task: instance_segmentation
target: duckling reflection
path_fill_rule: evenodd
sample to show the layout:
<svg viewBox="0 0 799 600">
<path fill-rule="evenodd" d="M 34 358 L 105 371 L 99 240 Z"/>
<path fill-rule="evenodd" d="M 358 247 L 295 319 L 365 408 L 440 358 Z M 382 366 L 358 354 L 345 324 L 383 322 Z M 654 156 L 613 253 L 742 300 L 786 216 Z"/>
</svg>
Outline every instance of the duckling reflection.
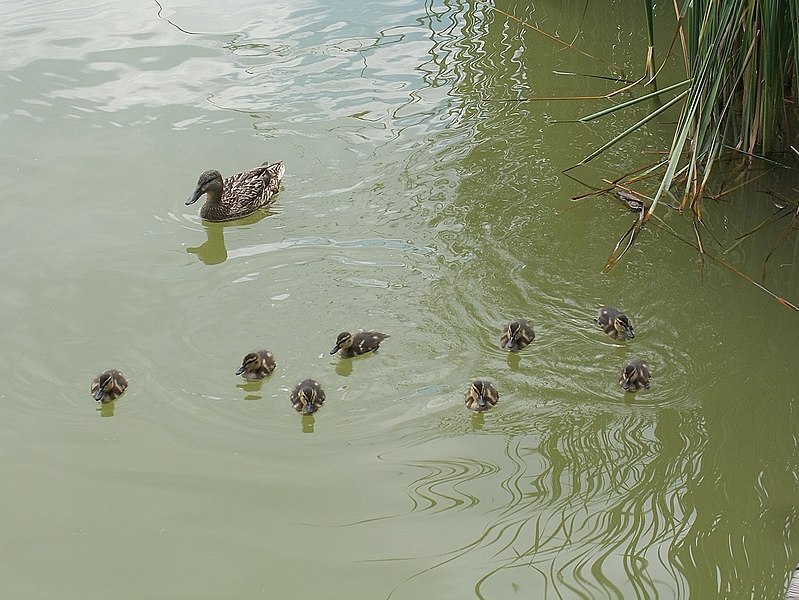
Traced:
<svg viewBox="0 0 799 600">
<path fill-rule="evenodd" d="M 482 430 L 485 424 L 485 416 L 484 412 L 473 412 L 471 416 L 471 425 L 473 431 L 477 431 Z"/>
<path fill-rule="evenodd" d="M 313 415 L 306 415 L 301 416 L 301 433 L 314 433 L 315 419 Z"/>
<path fill-rule="evenodd" d="M 114 417 L 115 407 L 116 403 L 112 402 L 110 403 L 104 403 L 106 404 L 101 403 L 98 405 L 96 410 L 101 418 L 108 417 Z"/>
<path fill-rule="evenodd" d="M 353 360 L 337 360 L 334 369 L 336 374 L 342 377 L 346 377 L 350 376 L 353 372 Z"/>
<path fill-rule="evenodd" d="M 264 380 L 256 380 L 254 381 L 248 381 L 236 384 L 236 388 L 240 389 L 244 393 L 243 400 L 249 401 L 262 400 L 264 396 L 260 393 Z"/>
<path fill-rule="evenodd" d="M 245 380 L 252 381 L 259 381 L 270 375 L 276 369 L 276 362 L 273 352 L 266 350 L 260 350 L 258 351 L 249 353 L 244 356 L 241 366 L 235 373 L 235 375 L 241 375 Z"/>
</svg>

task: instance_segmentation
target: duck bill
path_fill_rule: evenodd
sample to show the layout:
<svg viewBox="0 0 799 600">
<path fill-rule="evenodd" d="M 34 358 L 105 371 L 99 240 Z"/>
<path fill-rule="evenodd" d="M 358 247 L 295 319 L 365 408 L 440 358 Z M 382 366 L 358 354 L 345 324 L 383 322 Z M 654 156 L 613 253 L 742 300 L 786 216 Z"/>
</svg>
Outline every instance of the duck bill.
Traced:
<svg viewBox="0 0 799 600">
<path fill-rule="evenodd" d="M 236 376 L 240 375 L 245 372 L 245 367 L 243 366 L 241 366 L 235 373 Z"/>
<path fill-rule="evenodd" d="M 94 394 L 94 399 L 99 402 L 101 402 L 103 398 L 104 394 L 104 390 L 102 388 L 98 388 L 98 389 Z"/>
<path fill-rule="evenodd" d="M 629 392 L 630 390 L 630 381 L 628 380 L 624 380 L 622 383 L 622 388 L 625 392 Z"/>
<path fill-rule="evenodd" d="M 635 337 L 632 328 L 627 328 L 625 329 L 625 333 L 628 338 L 631 339 Z"/>
<path fill-rule="evenodd" d="M 314 406 L 312 402 L 309 402 L 304 405 L 304 411 L 306 415 L 310 415 L 313 414 L 314 410 Z"/>
<path fill-rule="evenodd" d="M 337 346 L 334 346 L 330 352 L 331 356 L 340 350 L 340 346 L 336 345 Z"/>
<path fill-rule="evenodd" d="M 507 349 L 512 351 L 512 350 L 516 350 L 517 346 L 515 338 L 511 337 L 510 337 L 507 344 Z"/>
<path fill-rule="evenodd" d="M 482 411 L 486 410 L 486 402 L 484 397 L 482 394 L 477 397 L 477 401 L 478 411 Z"/>
<path fill-rule="evenodd" d="M 199 198 L 204 192 L 199 188 L 194 191 L 190 197 L 186 200 L 185 205 L 190 205 L 196 202 Z"/>
</svg>

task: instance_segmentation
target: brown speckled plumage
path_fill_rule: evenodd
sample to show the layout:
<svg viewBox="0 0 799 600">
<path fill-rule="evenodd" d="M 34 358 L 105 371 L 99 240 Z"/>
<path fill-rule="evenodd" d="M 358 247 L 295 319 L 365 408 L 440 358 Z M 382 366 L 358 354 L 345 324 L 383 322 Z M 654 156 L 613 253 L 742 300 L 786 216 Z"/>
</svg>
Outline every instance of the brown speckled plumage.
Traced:
<svg viewBox="0 0 799 600">
<path fill-rule="evenodd" d="M 597 317 L 595 321 L 603 330 L 607 334 L 613 338 L 622 340 L 634 338 L 633 328 L 632 324 L 627 315 L 615 308 L 610 306 L 605 306 L 600 309 Z"/>
<path fill-rule="evenodd" d="M 245 379 L 251 381 L 261 380 L 271 374 L 276 369 L 276 361 L 272 352 L 267 350 L 260 350 L 260 351 L 249 353 L 243 358 L 241 367 L 236 371 L 235 375 L 240 375 Z"/>
<path fill-rule="evenodd" d="M 506 326 L 500 339 L 500 346 L 504 349 L 511 351 L 518 351 L 523 349 L 529 345 L 535 338 L 535 333 L 532 326 L 525 319 L 520 319 L 510 323 Z"/>
<path fill-rule="evenodd" d="M 105 404 L 109 403 L 122 395 L 125 391 L 128 385 L 127 380 L 119 370 L 115 369 L 111 369 L 103 372 L 96 377 L 92 382 L 90 388 L 90 392 L 97 402 Z"/>
<path fill-rule="evenodd" d="M 207 194 L 206 201 L 200 211 L 200 216 L 207 221 L 221 222 L 242 218 L 272 203 L 274 195 L 278 193 L 281 181 L 286 169 L 281 161 L 270 165 L 264 164 L 254 169 L 234 175 L 223 180 L 221 174 L 215 170 L 206 171 L 200 175 L 195 190 L 186 202 L 187 206 L 193 203 L 204 194 Z"/>
<path fill-rule="evenodd" d="M 344 358 L 351 358 L 355 356 L 377 351 L 382 341 L 391 336 L 374 331 L 362 331 L 353 335 L 349 332 L 342 332 L 337 337 L 336 344 L 330 352 L 330 355 L 340 351 L 340 356 Z"/>
<path fill-rule="evenodd" d="M 296 385 L 291 393 L 290 398 L 292 405 L 297 412 L 308 415 L 312 414 L 322 407 L 325 400 L 325 394 L 319 383 L 312 379 L 306 379 Z"/>
<path fill-rule="evenodd" d="M 490 382 L 483 380 L 476 380 L 471 383 L 468 391 L 465 397 L 465 406 L 470 410 L 477 412 L 483 412 L 490 409 L 498 403 L 499 399 L 499 395 L 497 391 Z"/>
<path fill-rule="evenodd" d="M 619 383 L 622 388 L 625 392 L 637 392 L 640 388 L 650 388 L 650 371 L 647 365 L 638 359 L 634 359 L 625 363 L 620 372 Z"/>
</svg>

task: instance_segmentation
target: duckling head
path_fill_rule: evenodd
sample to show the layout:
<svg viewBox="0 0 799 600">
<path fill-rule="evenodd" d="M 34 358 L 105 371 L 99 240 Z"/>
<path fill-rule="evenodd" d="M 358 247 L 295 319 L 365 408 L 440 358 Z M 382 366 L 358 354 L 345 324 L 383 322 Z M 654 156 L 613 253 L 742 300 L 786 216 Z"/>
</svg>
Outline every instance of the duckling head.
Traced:
<svg viewBox="0 0 799 600">
<path fill-rule="evenodd" d="M 313 413 L 317 409 L 316 404 L 317 397 L 316 392 L 312 386 L 304 386 L 299 391 L 297 395 L 299 401 L 302 406 L 302 413 L 309 415 Z"/>
<path fill-rule="evenodd" d="M 331 355 L 342 349 L 346 349 L 352 346 L 353 340 L 353 335 L 349 332 L 341 332 L 337 337 L 336 343 L 330 352 Z"/>
<path fill-rule="evenodd" d="M 482 412 L 488 410 L 496 404 L 497 399 L 489 384 L 481 380 L 475 380 L 470 385 L 469 391 L 466 397 L 466 406 L 471 410 L 477 412 Z"/>
<path fill-rule="evenodd" d="M 97 389 L 94 394 L 94 398 L 97 402 L 101 402 L 105 394 L 111 392 L 114 386 L 114 381 L 112 373 L 102 373 L 99 378 L 99 385 Z"/>
<path fill-rule="evenodd" d="M 219 171 L 213 170 L 209 170 L 202 173 L 199 178 L 195 189 L 191 196 L 186 200 L 185 204 L 190 205 L 197 201 L 203 194 L 209 193 L 209 197 L 212 196 L 218 199 L 221 198 L 223 187 L 223 179 Z"/>
<path fill-rule="evenodd" d="M 236 371 L 235 375 L 240 375 L 247 371 L 251 372 L 256 371 L 260 368 L 261 364 L 261 358 L 255 353 L 248 353 L 243 359 L 241 367 Z"/>
<path fill-rule="evenodd" d="M 613 322 L 614 329 L 618 332 L 618 337 L 631 339 L 634 338 L 633 327 L 628 318 L 625 314 L 621 313 L 616 316 Z"/>
<path fill-rule="evenodd" d="M 472 388 L 473 394 L 477 402 L 479 410 L 485 410 L 486 408 L 485 392 L 483 384 L 480 380 L 472 383 Z"/>
<path fill-rule="evenodd" d="M 631 391 L 631 387 L 635 387 L 637 389 L 636 383 L 639 378 L 639 372 L 637 368 L 634 364 L 626 364 L 621 373 L 620 382 L 622 389 L 626 392 Z"/>
<path fill-rule="evenodd" d="M 518 349 L 517 338 L 521 332 L 521 324 L 518 322 L 513 322 L 509 324 L 506 333 L 508 340 L 507 345 L 507 349 L 512 351 Z"/>
</svg>

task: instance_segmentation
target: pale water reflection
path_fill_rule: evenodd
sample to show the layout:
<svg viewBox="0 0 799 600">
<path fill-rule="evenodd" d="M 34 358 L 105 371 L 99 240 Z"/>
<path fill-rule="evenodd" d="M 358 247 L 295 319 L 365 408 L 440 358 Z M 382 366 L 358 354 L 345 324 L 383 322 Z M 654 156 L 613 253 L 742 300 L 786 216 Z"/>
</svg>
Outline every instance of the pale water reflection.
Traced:
<svg viewBox="0 0 799 600">
<path fill-rule="evenodd" d="M 2 416 L 0 452 L 10 492 L 0 499 L 5 545 L 0 571 L 5 596 L 16 598 L 510 598 L 778 598 L 799 555 L 793 527 L 798 515 L 796 317 L 758 289 L 699 257 L 675 235 L 693 239 L 688 221 L 667 210 L 609 275 L 600 275 L 604 260 L 633 216 L 615 197 L 570 202 L 587 189 L 562 172 L 628 124 L 621 115 L 589 127 L 569 121 L 596 109 L 596 102 L 509 102 L 505 99 L 606 94 L 616 84 L 556 72 L 607 74 L 605 64 L 558 47 L 479 2 L 299 3 L 266 5 L 240 0 L 219 6 L 192 0 L 130 4 L 115 0 L 7 3 L 0 34 L 2 83 L 4 259 L 0 264 Z M 647 48 L 639 6 L 616 1 L 588 4 L 509 2 L 500 7 L 638 74 Z M 204 223 L 182 204 L 198 173 L 210 166 L 231 174 L 267 160 L 284 160 L 288 170 L 274 209 L 228 225 Z M 784 173 L 740 193 L 751 201 L 707 204 L 706 225 L 734 265 L 758 274 L 773 240 L 764 237 L 735 245 L 735 238 L 774 213 L 766 185 L 794 198 L 797 181 Z M 671 138 L 668 118 L 571 176 L 593 185 L 633 168 Z M 383 330 L 392 336 L 376 355 L 346 361 L 327 355 L 338 331 Z M 769 259 L 769 284 L 788 299 L 796 295 L 794 233 Z M 124 369 L 131 386 L 119 401 L 97 408 L 87 389 L 92 376 L 109 366 Z M 633 318 L 637 338 L 621 344 L 606 337 L 591 320 L 603 304 L 623 306 Z M 242 355 L 256 347 L 274 350 L 279 366 L 267 380 L 251 385 L 233 375 Z M 317 415 L 299 416 L 288 401 L 293 385 L 312 375 L 329 397 Z M 471 415 L 462 401 L 469 382 L 482 376 L 496 384 L 502 400 L 486 414 Z M 618 370 L 635 355 L 652 366 L 652 388 L 630 397 L 618 387 Z M 517 355 L 497 346 L 503 324 L 526 317 L 536 328 L 536 342 Z M 659 39 L 671 39 L 673 21 L 664 11 L 657 21 Z"/>
</svg>

